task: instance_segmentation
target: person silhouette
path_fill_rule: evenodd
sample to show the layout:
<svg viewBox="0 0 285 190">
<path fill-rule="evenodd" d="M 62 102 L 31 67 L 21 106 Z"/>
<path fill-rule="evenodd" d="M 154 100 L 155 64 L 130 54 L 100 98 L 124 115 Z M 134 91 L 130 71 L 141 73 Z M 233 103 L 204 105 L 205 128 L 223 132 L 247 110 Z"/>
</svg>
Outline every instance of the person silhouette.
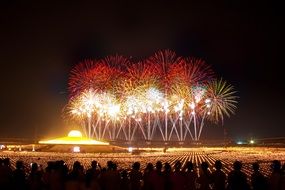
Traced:
<svg viewBox="0 0 285 190">
<path fill-rule="evenodd" d="M 172 170 L 171 166 L 167 161 L 164 165 L 164 169 L 163 174 L 165 185 L 164 183 L 165 187 L 165 190 L 171 190 L 172 188 L 172 184 L 173 186 L 171 178 L 172 176 Z"/>
<path fill-rule="evenodd" d="M 198 177 L 197 173 L 198 172 L 194 171 L 194 166 L 192 162 L 190 161 L 188 161 L 185 166 L 185 169 L 183 169 L 187 171 L 184 172 L 186 183 L 186 189 L 189 190 L 196 190 L 196 181 Z"/>
<path fill-rule="evenodd" d="M 9 158 L 5 158 L 0 160 L 1 161 L 0 164 L 0 188 L 3 189 L 9 189 L 11 187 L 12 177 L 12 171 L 10 163 L 10 159 Z M 2 165 L 1 163 L 2 161 Z"/>
<path fill-rule="evenodd" d="M 180 161 L 177 161 L 174 166 L 174 171 L 170 176 L 172 188 L 174 190 L 180 190 L 185 189 L 186 183 L 185 177 L 183 172 L 181 171 L 181 167 L 182 165 Z"/>
<path fill-rule="evenodd" d="M 153 174 L 154 170 L 153 164 L 152 163 L 148 163 L 144 171 L 143 176 L 143 189 L 146 190 L 150 190 L 152 189 L 151 178 Z"/>
<path fill-rule="evenodd" d="M 281 162 L 278 160 L 274 160 L 271 165 L 272 171 L 271 175 L 269 177 L 269 189 L 272 190 L 277 190 L 281 189 L 282 185 L 282 179 Z"/>
<path fill-rule="evenodd" d="M 151 186 L 153 189 L 154 190 L 164 190 L 165 188 L 165 184 L 164 177 L 162 171 L 162 163 L 161 161 L 157 161 L 156 164 L 156 168 L 151 174 L 150 180 Z"/>
<path fill-rule="evenodd" d="M 200 188 L 198 189 L 203 190 L 209 190 L 210 188 L 211 180 L 212 182 L 210 171 L 209 173 L 208 168 L 209 166 L 207 162 L 202 162 L 201 164 L 200 177 L 198 177 L 197 182 L 199 185 L 200 183 Z"/>
<path fill-rule="evenodd" d="M 221 170 L 222 168 L 222 162 L 220 160 L 216 160 L 218 161 L 215 161 L 215 169 L 216 169 L 212 174 L 213 189 L 216 190 L 225 190 L 226 176 L 226 174 Z"/>
<path fill-rule="evenodd" d="M 18 160 L 16 163 L 16 169 L 12 172 L 13 178 L 13 185 L 15 190 L 21 189 L 23 190 L 27 189 L 26 178 L 26 174 L 24 169 L 24 165 L 23 161 Z"/>
<path fill-rule="evenodd" d="M 130 180 L 128 175 L 128 171 L 124 169 L 121 173 L 121 174 L 120 189 L 123 190 L 130 190 Z"/>
<path fill-rule="evenodd" d="M 257 162 L 253 163 L 252 166 L 253 172 L 251 176 L 251 181 L 252 189 L 255 190 L 267 190 L 268 188 L 268 182 L 264 175 L 259 171 L 260 166 L 259 165 Z"/>
<path fill-rule="evenodd" d="M 139 162 L 135 162 L 132 167 L 132 169 L 129 174 L 130 178 L 130 184 L 131 190 L 140 190 L 141 188 L 142 173 L 140 171 L 140 164 Z"/>
<path fill-rule="evenodd" d="M 250 189 L 249 185 L 247 181 L 247 177 L 245 173 L 241 171 L 242 167 L 242 163 L 239 161 L 235 161 L 233 164 L 233 166 L 234 170 L 229 173 L 228 176 L 228 185 L 227 189 L 230 190 L 248 190 Z"/>
<path fill-rule="evenodd" d="M 97 186 L 97 190 L 99 188 L 99 184 L 98 181 L 101 170 L 100 172 L 100 166 L 97 161 L 93 160 L 91 163 L 91 168 L 89 168 L 86 172 L 85 177 L 86 187 L 92 189 L 96 189 Z"/>
</svg>

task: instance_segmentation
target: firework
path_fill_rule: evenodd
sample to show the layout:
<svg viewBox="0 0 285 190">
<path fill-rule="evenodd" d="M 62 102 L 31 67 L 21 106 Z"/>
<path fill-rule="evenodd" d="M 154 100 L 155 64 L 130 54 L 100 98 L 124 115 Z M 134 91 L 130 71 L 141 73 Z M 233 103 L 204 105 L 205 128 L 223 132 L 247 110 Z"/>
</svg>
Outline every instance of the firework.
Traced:
<svg viewBox="0 0 285 190">
<path fill-rule="evenodd" d="M 237 96 L 235 95 L 236 91 L 235 91 L 233 86 L 229 84 L 225 81 L 221 79 L 219 80 L 210 81 L 207 86 L 207 93 L 208 101 L 211 101 L 210 106 L 207 113 L 209 113 L 211 119 L 216 122 L 220 122 L 219 121 L 223 122 L 224 118 L 224 114 L 225 115 L 229 117 L 232 113 L 233 115 L 236 108 L 237 100 Z"/>
<path fill-rule="evenodd" d="M 66 110 L 69 118 L 85 126 L 87 136 L 102 139 L 110 139 L 114 140 L 118 138 L 125 139 L 130 141 L 136 139 L 140 134 L 146 140 L 152 140 L 159 135 L 164 141 L 173 140 L 185 141 L 188 137 L 194 140 L 199 140 L 202 131 L 206 121 L 217 123 L 219 122 L 223 123 L 224 117 L 233 114 L 237 104 L 235 92 L 232 86 L 222 79 L 216 81 L 214 73 L 211 68 L 203 60 L 194 58 L 185 58 L 177 56 L 174 52 L 167 50 L 165 51 L 160 51 L 144 61 L 133 63 L 127 58 L 119 55 L 109 56 L 103 59 L 94 61 L 90 60 L 80 63 L 73 68 L 70 75 L 69 86 L 71 97 Z"/>
<path fill-rule="evenodd" d="M 72 97 L 77 95 L 84 91 L 84 90 L 89 89 L 92 84 L 89 79 L 89 78 L 91 71 L 96 64 L 98 64 L 99 63 L 95 60 L 85 60 L 77 65 L 72 69 L 70 73 L 68 85 L 69 85 L 69 91 Z"/>
<path fill-rule="evenodd" d="M 166 51 L 159 51 L 152 56 L 148 59 L 147 58 L 147 63 L 152 64 L 153 64 L 154 69 L 153 74 L 157 76 L 160 84 L 164 91 L 167 96 L 167 94 L 168 90 L 171 89 L 171 85 L 175 83 L 178 83 L 179 77 L 178 78 L 179 73 L 177 72 L 176 68 L 183 60 L 182 58 L 177 56 L 175 52 L 168 50 L 164 50 Z"/>
</svg>

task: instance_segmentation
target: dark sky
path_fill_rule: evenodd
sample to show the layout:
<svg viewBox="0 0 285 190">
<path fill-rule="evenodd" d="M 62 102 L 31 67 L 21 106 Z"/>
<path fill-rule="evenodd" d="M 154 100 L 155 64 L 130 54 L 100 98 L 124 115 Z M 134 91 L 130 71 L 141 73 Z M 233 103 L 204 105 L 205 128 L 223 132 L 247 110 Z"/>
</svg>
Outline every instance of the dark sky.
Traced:
<svg viewBox="0 0 285 190">
<path fill-rule="evenodd" d="M 200 0 L 194 3 L 165 0 L 160 2 L 150 1 L 151 3 L 110 2 L 104 1 L 100 3 L 85 4 L 81 3 L 34 3 L 10 1 L 0 3 L 0 53 L 1 73 L 0 118 L 0 137 L 13 137 L 34 138 L 36 134 L 40 136 L 63 134 L 68 130 L 61 117 L 61 110 L 67 102 L 67 86 L 68 74 L 71 68 L 80 61 L 87 58 L 101 58 L 108 55 L 117 53 L 139 59 L 146 58 L 161 49 L 170 49 L 176 51 L 178 55 L 200 57 L 213 67 L 217 74 L 230 82 L 238 90 L 239 102 L 236 114 L 229 119 L 225 120 L 224 126 L 228 129 L 229 135 L 234 138 L 284 136 L 285 98 L 285 87 L 284 72 L 282 68 L 284 61 L 284 19 L 282 6 L 273 2 L 265 3 L 258 1 L 239 0 L 233 1 L 213 1 L 209 3 Z M 223 126 L 210 126 L 204 130 L 204 137 L 223 138 Z"/>
</svg>

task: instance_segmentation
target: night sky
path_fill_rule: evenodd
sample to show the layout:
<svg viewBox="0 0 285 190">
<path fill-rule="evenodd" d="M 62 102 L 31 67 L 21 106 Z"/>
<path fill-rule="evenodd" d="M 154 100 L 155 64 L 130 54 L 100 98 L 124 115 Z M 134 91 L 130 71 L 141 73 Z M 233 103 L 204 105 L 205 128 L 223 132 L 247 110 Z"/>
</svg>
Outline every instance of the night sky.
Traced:
<svg viewBox="0 0 285 190">
<path fill-rule="evenodd" d="M 217 75 L 224 78 L 236 88 L 239 98 L 238 108 L 235 115 L 225 121 L 223 126 L 209 126 L 204 130 L 203 138 L 223 138 L 223 128 L 227 129 L 229 136 L 235 139 L 255 137 L 256 138 L 284 136 L 285 110 L 285 83 L 282 63 L 284 66 L 284 24 L 283 9 L 280 4 L 244 0 L 209 3 L 198 1 L 194 3 L 173 1 L 166 1 L 146 3 L 134 3 L 111 2 L 87 4 L 79 3 L 34 3 L 10 1 L 0 3 L 0 53 L 1 73 L 0 118 L 0 137 L 9 137 L 30 138 L 52 136 L 65 134 L 70 127 L 64 123 L 61 112 L 68 100 L 67 83 L 70 69 L 78 62 L 88 58 L 99 58 L 118 53 L 136 59 L 146 58 L 158 50 L 165 49 L 170 49 L 182 56 L 194 56 L 204 59 L 216 71 Z"/>
</svg>

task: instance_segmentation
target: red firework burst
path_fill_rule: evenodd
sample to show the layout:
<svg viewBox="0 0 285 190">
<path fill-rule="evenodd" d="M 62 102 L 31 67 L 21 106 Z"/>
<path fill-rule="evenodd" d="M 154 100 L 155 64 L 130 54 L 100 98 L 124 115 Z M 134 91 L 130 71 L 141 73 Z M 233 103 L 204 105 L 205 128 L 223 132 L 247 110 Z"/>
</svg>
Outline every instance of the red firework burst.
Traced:
<svg viewBox="0 0 285 190">
<path fill-rule="evenodd" d="M 158 51 L 155 55 L 150 57 L 147 61 L 149 63 L 153 64 L 154 68 L 154 74 L 158 76 L 159 77 L 159 81 L 166 94 L 170 90 L 171 86 L 171 83 L 173 83 L 175 79 L 176 74 L 177 74 L 175 70 L 176 66 L 182 62 L 184 62 L 183 61 L 182 57 L 178 57 L 175 52 L 169 50 L 165 50 L 163 51 Z M 175 72 L 175 76 L 174 74 Z"/>
<path fill-rule="evenodd" d="M 68 87 L 71 97 L 73 97 L 75 96 L 86 89 L 90 88 L 89 87 L 89 80 L 88 82 L 90 72 L 98 62 L 97 60 L 86 60 L 82 62 L 81 62 L 74 67 L 70 72 L 69 80 L 68 83 Z"/>
</svg>

